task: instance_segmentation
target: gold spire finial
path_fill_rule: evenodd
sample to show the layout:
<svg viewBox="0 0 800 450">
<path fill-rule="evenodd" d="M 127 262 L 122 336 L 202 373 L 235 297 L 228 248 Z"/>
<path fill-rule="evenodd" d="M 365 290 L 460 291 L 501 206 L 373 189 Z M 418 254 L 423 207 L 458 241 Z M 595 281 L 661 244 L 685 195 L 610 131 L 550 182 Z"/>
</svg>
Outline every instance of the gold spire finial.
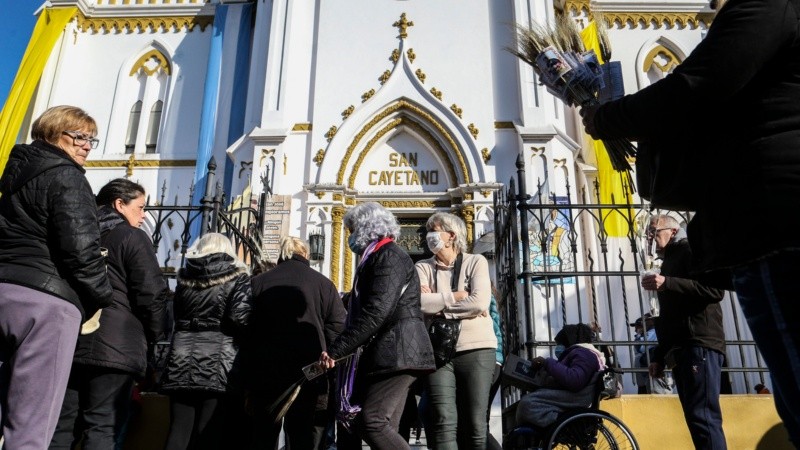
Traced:
<svg viewBox="0 0 800 450">
<path fill-rule="evenodd" d="M 394 22 L 392 26 L 399 28 L 400 33 L 399 35 L 401 39 L 405 39 L 407 36 L 407 28 L 415 25 L 414 24 L 413 21 L 408 21 L 406 17 L 406 13 L 402 13 L 399 20 Z"/>
<path fill-rule="evenodd" d="M 131 154 L 130 158 L 129 158 L 127 163 L 124 165 L 126 168 L 126 178 L 128 178 L 132 177 L 133 173 L 133 169 L 136 164 L 135 158 L 135 154 Z"/>
</svg>

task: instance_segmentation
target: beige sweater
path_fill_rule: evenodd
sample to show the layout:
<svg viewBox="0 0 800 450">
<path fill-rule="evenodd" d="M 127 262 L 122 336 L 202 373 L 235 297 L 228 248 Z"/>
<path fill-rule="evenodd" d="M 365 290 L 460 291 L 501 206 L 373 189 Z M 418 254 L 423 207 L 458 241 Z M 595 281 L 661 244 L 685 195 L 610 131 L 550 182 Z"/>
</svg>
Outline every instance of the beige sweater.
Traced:
<svg viewBox="0 0 800 450">
<path fill-rule="evenodd" d="M 469 296 L 461 301 L 456 302 L 451 291 L 451 280 L 453 273 L 453 266 L 445 267 L 437 263 L 435 257 L 417 262 L 416 267 L 422 286 L 428 286 L 433 293 L 421 293 L 421 307 L 427 319 L 440 313 L 448 318 L 462 319 L 462 327 L 456 349 L 457 352 L 476 349 L 497 348 L 497 340 L 494 333 L 492 320 L 488 313 L 490 303 L 491 287 L 487 260 L 481 255 L 464 253 L 461 274 L 456 289 L 469 292 Z"/>
</svg>

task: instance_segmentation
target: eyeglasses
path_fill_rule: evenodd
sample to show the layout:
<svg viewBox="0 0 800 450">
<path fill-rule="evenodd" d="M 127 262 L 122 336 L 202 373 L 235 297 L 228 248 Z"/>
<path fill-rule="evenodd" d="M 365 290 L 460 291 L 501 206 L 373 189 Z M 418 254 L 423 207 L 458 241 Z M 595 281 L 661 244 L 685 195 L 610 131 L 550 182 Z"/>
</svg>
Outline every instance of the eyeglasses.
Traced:
<svg viewBox="0 0 800 450">
<path fill-rule="evenodd" d="M 88 142 L 93 150 L 97 147 L 99 143 L 99 139 L 92 137 L 87 136 L 77 131 L 64 131 L 63 134 L 70 136 L 73 140 L 74 145 L 83 146 Z"/>
<path fill-rule="evenodd" d="M 648 236 L 652 236 L 656 234 L 661 231 L 666 230 L 670 230 L 673 228 L 669 227 L 664 227 L 662 228 L 648 228 L 646 232 Z"/>
</svg>

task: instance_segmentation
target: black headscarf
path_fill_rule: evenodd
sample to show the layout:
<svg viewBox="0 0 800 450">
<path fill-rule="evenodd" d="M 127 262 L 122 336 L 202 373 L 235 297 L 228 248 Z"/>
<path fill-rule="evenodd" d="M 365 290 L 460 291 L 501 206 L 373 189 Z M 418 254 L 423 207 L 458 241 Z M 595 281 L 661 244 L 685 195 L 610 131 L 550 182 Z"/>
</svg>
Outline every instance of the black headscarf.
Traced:
<svg viewBox="0 0 800 450">
<path fill-rule="evenodd" d="M 563 345 L 567 348 L 573 345 L 583 343 L 590 343 L 594 342 L 594 333 L 590 326 L 582 323 L 570 324 L 566 325 L 559 331 L 555 337 L 555 343 Z"/>
</svg>

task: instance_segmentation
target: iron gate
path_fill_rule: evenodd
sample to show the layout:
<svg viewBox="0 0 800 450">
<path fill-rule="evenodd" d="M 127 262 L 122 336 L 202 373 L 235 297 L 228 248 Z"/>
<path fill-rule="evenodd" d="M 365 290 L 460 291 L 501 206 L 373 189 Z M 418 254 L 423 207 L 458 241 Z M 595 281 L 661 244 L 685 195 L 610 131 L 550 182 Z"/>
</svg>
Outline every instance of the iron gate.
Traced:
<svg viewBox="0 0 800 450">
<path fill-rule="evenodd" d="M 544 184 L 539 182 L 534 195 L 527 194 L 525 164 L 521 156 L 517 160 L 517 177 L 495 193 L 495 262 L 498 296 L 504 321 L 505 351 L 530 360 L 537 355 L 550 356 L 554 345 L 553 336 L 564 324 L 581 322 L 596 326 L 602 343 L 612 349 L 623 374 L 623 384 L 625 393 L 636 393 L 634 373 L 647 371 L 633 364 L 634 346 L 642 343 L 633 341 L 634 330 L 628 325 L 649 311 L 649 293 L 639 287 L 645 252 L 644 234 L 651 212 L 646 204 L 601 204 L 590 200 L 599 197 L 599 183 L 578 188 L 578 194 L 574 196 L 568 183 L 558 188 L 567 195 L 544 194 Z M 725 393 L 752 393 L 754 386 L 768 378 L 768 371 L 759 354 L 733 293 L 728 292 L 722 302 L 726 333 L 727 355 L 724 376 L 730 383 Z M 505 417 L 509 407 L 518 400 L 522 392 L 512 386 L 502 386 L 502 403 Z M 673 213 L 687 223 L 691 213 Z"/>
</svg>

